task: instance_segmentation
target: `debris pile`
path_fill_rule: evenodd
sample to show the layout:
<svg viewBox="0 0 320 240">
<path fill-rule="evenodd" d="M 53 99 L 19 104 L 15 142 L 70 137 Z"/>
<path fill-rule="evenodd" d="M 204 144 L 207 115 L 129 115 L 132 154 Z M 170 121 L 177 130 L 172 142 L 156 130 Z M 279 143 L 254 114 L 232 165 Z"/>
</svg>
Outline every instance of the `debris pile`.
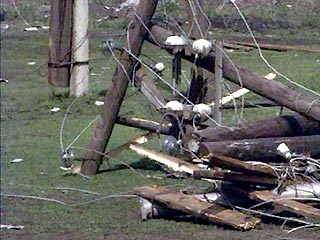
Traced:
<svg viewBox="0 0 320 240">
<path fill-rule="evenodd" d="M 247 230 L 255 227 L 260 221 L 259 215 L 276 216 L 275 212 L 282 210 L 307 218 L 303 221 L 298 218 L 287 218 L 302 223 L 312 225 L 312 219 L 320 219 L 320 210 L 314 203 L 319 203 L 320 185 L 320 164 L 318 160 L 320 156 L 320 102 L 316 99 L 299 92 L 275 80 L 275 73 L 263 77 L 240 65 L 230 61 L 229 57 L 222 55 L 214 40 L 208 40 L 204 34 L 209 28 L 199 3 L 192 10 L 193 19 L 198 19 L 199 27 L 205 29 L 191 29 L 191 38 L 187 39 L 151 21 L 158 1 L 141 0 L 128 29 L 128 50 L 123 48 L 109 89 L 106 95 L 102 110 L 81 167 L 81 174 L 89 176 L 95 174 L 98 170 L 115 123 L 150 131 L 151 133 L 129 142 L 111 151 L 105 155 L 112 155 L 128 148 L 143 156 L 154 160 L 175 172 L 182 172 L 195 179 L 212 182 L 216 191 L 196 195 L 181 191 L 176 191 L 159 186 L 145 186 L 135 189 L 135 194 L 141 197 L 143 219 L 157 216 L 186 214 L 205 219 L 219 225 L 224 225 L 241 230 Z M 233 126 L 224 126 L 220 124 L 214 127 L 206 124 L 207 120 L 215 117 L 212 108 L 219 111 L 225 104 L 250 91 L 268 99 L 271 106 L 275 105 L 291 109 L 295 114 L 257 121 L 244 122 Z M 172 76 L 174 97 L 166 99 L 156 85 L 144 71 L 148 70 L 156 75 L 158 79 L 163 79 L 158 73 L 165 69 L 162 63 L 153 67 L 138 59 L 144 40 L 164 49 L 173 56 Z M 144 119 L 117 116 L 129 82 L 140 90 L 162 115 L 158 122 Z M 215 85 L 213 80 L 218 77 L 220 71 L 223 78 L 240 86 L 239 90 L 213 102 L 214 94 L 208 90 L 208 85 Z M 190 85 L 186 93 L 181 93 L 179 86 L 181 71 L 181 60 L 192 62 L 198 71 L 192 71 Z M 162 152 L 146 148 L 140 145 L 156 134 L 168 135 L 162 140 Z M 272 214 L 262 211 L 258 207 L 273 207 Z"/>
</svg>

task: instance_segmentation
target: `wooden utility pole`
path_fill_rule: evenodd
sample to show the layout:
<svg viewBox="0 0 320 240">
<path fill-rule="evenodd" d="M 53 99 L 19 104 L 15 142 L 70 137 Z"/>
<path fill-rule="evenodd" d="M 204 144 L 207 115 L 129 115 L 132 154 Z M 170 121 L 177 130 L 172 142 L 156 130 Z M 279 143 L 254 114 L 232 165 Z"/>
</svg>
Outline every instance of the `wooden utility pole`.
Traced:
<svg viewBox="0 0 320 240">
<path fill-rule="evenodd" d="M 88 30 L 88 0 L 74 0 L 73 17 L 73 28 L 72 49 L 72 53 L 73 67 L 71 75 L 70 86 L 70 95 L 78 97 L 86 92 L 88 88 L 89 82 L 89 53 Z"/>
<path fill-rule="evenodd" d="M 250 139 L 260 138 L 283 137 L 288 137 L 320 134 L 320 122 L 297 114 L 295 115 L 289 115 L 268 119 L 252 121 L 242 123 L 228 127 L 219 127 L 221 126 L 207 128 L 207 129 L 197 131 L 192 134 L 194 138 L 200 141 L 206 141 L 210 142 L 231 140 Z"/>
<path fill-rule="evenodd" d="M 235 65 L 231 64 L 229 60 L 225 57 L 223 57 L 223 77 L 228 80 L 252 91 L 257 94 L 267 98 L 277 103 L 301 114 L 312 118 L 316 120 L 320 121 L 320 100 L 313 98 L 294 90 L 282 83 L 272 80 L 268 80 L 261 76 L 244 67 L 240 66 L 240 64 L 235 63 Z M 152 43 L 155 43 L 155 40 L 163 47 L 165 47 L 164 43 L 162 40 L 167 38 L 172 32 L 158 26 L 154 26 L 150 29 L 152 36 L 147 39 Z M 214 68 L 215 56 L 212 54 L 209 55 L 196 61 L 196 64 L 214 73 Z M 195 59 L 195 55 L 188 55 L 184 54 L 182 58 L 194 63 Z M 167 49 L 169 53 L 173 50 Z M 156 39 L 152 39 L 153 36 Z"/>
<path fill-rule="evenodd" d="M 51 0 L 50 3 L 51 6 L 50 11 L 50 28 L 49 49 L 48 72 L 48 81 L 52 86 L 66 88 L 69 86 L 71 63 L 72 34 L 72 24 L 73 0 Z"/>
<path fill-rule="evenodd" d="M 137 61 L 135 58 L 130 55 L 127 51 L 123 50 L 120 56 L 120 61 L 114 73 L 111 86 L 109 88 L 106 94 L 104 104 L 96 126 L 91 137 L 90 143 L 81 167 L 81 173 L 88 176 L 96 174 L 102 161 L 103 155 L 109 140 L 122 102 L 125 95 L 128 84 L 132 76 L 134 67 Z M 144 26 L 150 26 L 150 22 L 157 6 L 158 0 L 140 0 L 137 12 L 138 18 L 136 17 L 130 24 L 128 28 L 129 34 L 128 44 L 130 45 L 131 53 L 136 56 L 139 56 L 144 39 L 147 34 L 147 30 Z"/>
<path fill-rule="evenodd" d="M 259 161 L 263 162 L 282 161 L 286 161 L 286 159 L 277 154 L 277 148 L 281 143 L 285 143 L 288 146 L 292 153 L 303 154 L 310 154 L 314 158 L 320 157 L 320 135 L 314 135 L 310 136 L 291 137 L 269 138 L 247 139 L 232 141 L 210 142 L 201 142 L 200 145 L 199 152 L 202 157 L 211 153 L 239 159 L 245 161 Z"/>
</svg>

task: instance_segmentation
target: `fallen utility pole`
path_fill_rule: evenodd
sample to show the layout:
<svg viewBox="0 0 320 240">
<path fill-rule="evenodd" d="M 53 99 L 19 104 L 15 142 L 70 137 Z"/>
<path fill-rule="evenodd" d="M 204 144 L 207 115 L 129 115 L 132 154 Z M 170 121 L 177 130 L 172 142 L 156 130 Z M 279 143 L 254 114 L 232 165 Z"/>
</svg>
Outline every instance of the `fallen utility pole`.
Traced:
<svg viewBox="0 0 320 240">
<path fill-rule="evenodd" d="M 257 94 L 267 98 L 275 102 L 301 114 L 312 118 L 316 120 L 320 121 L 320 102 L 316 99 L 300 93 L 279 82 L 272 80 L 268 80 L 246 68 L 240 66 L 239 64 L 235 63 L 235 65 L 231 64 L 229 60 L 224 55 L 223 60 L 223 77 L 228 80 L 242 87 L 244 87 L 252 91 Z M 164 43 L 168 36 L 176 35 L 171 31 L 169 31 L 157 25 L 153 25 L 150 29 L 151 34 L 149 36 L 148 41 L 155 44 L 160 43 L 160 47 L 166 48 Z M 214 67 L 215 57 L 211 52 L 207 57 L 199 58 L 195 61 L 195 56 L 193 55 L 188 56 L 183 52 L 183 58 L 209 71 L 214 72 Z M 167 48 L 168 52 L 172 54 L 172 49 Z"/>
<path fill-rule="evenodd" d="M 134 67 L 137 61 L 136 59 L 131 56 L 128 52 L 123 50 L 120 56 L 120 64 L 118 64 L 113 76 L 112 83 L 106 94 L 104 104 L 96 126 L 93 132 L 86 155 L 81 167 L 81 173 L 84 175 L 91 176 L 97 173 L 103 157 L 100 153 L 104 152 L 110 138 L 115 122 L 116 117 L 120 109 L 121 104 L 125 95 L 128 84 L 132 76 Z M 159 0 L 141 0 L 137 12 L 139 19 L 136 17 L 130 24 L 128 29 L 129 33 L 129 37 L 128 44 L 130 45 L 131 53 L 136 56 L 139 56 L 141 50 L 143 41 L 147 33 L 145 26 L 150 26 L 150 21 L 155 11 L 158 1 Z"/>
<path fill-rule="evenodd" d="M 251 121 L 242 123 L 228 127 L 222 126 L 212 127 L 197 131 L 198 132 L 193 132 L 192 137 L 200 141 L 205 141 L 210 142 L 231 140 L 250 139 L 260 138 L 283 137 L 288 137 L 320 134 L 320 122 L 314 120 L 297 114 L 295 115 L 289 115 L 285 116 L 277 117 L 270 119 Z"/>
<path fill-rule="evenodd" d="M 311 135 L 313 136 L 291 137 L 267 138 L 251 139 L 247 139 L 231 141 L 211 142 L 201 142 L 199 148 L 199 152 L 202 157 L 211 153 L 221 155 L 238 159 L 245 161 L 277 162 L 281 161 L 286 161 L 286 159 L 277 154 L 277 148 L 279 144 L 284 143 L 288 146 L 292 153 L 303 154 L 310 154 L 314 158 L 320 157 L 320 135 Z"/>
</svg>

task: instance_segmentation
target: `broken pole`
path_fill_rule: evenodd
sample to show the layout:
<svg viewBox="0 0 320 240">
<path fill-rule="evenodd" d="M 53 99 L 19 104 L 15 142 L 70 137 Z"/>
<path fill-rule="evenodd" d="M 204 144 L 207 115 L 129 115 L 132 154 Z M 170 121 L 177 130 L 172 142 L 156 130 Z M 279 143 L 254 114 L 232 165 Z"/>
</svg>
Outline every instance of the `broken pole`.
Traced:
<svg viewBox="0 0 320 240">
<path fill-rule="evenodd" d="M 67 0 L 50 0 L 50 19 L 49 48 L 48 71 L 48 83 L 55 87 L 68 88 L 70 80 L 71 58 L 72 38 L 72 23 L 73 1 Z"/>
<path fill-rule="evenodd" d="M 235 62 L 234 66 L 224 55 L 223 60 L 223 77 L 228 80 L 242 87 L 244 87 L 252 91 L 257 94 L 267 98 L 277 103 L 301 114 L 312 118 L 316 120 L 320 121 L 320 102 L 318 99 L 305 95 L 294 90 L 282 83 L 272 80 L 268 80 Z M 170 36 L 175 35 L 170 31 L 155 25 L 149 29 L 153 37 L 149 36 L 148 41 L 155 44 L 160 43 L 161 47 L 165 48 L 164 41 Z M 214 73 L 214 66 L 215 58 L 214 54 L 210 53 L 205 58 L 198 58 L 196 62 L 194 55 L 187 56 L 184 52 L 182 57 L 192 63 L 193 63 Z M 169 53 L 172 53 L 172 49 L 167 49 Z"/>
<path fill-rule="evenodd" d="M 103 155 L 109 140 L 122 102 L 125 95 L 128 83 L 132 77 L 134 67 L 137 61 L 134 57 L 131 56 L 127 51 L 123 50 L 120 56 L 120 64 L 117 66 L 113 76 L 112 83 L 106 94 L 103 107 L 96 126 L 92 134 L 88 149 L 81 167 L 81 172 L 83 175 L 90 176 L 96 174 L 102 161 Z M 144 27 L 150 25 L 150 21 L 155 11 L 158 1 L 159 0 L 141 0 L 138 7 L 137 14 L 139 18 L 136 17 L 130 24 L 128 28 L 129 34 L 129 43 L 132 55 L 139 56 L 142 46 L 143 41 L 147 33 L 147 29 Z"/>
<path fill-rule="evenodd" d="M 70 96 L 78 97 L 87 92 L 89 83 L 89 48 L 88 33 L 89 13 L 88 11 L 89 7 L 88 0 L 74 0 L 73 17 L 73 27 L 72 50 L 72 60 L 73 66 L 71 74 L 70 85 Z"/>
<path fill-rule="evenodd" d="M 320 134 L 320 122 L 314 120 L 297 114 L 293 115 L 289 115 L 262 120 L 250 121 L 227 127 L 223 126 L 212 127 L 197 131 L 198 132 L 193 132 L 192 137 L 200 141 L 205 141 L 210 142 L 231 140 L 250 139 L 260 138 L 283 137 L 288 137 Z"/>
<path fill-rule="evenodd" d="M 245 161 L 275 162 L 284 162 L 289 161 L 277 154 L 277 148 L 281 143 L 285 143 L 288 147 L 292 153 L 301 154 L 310 154 L 314 158 L 320 157 L 320 135 L 311 135 L 313 136 L 291 137 L 270 138 L 248 139 L 238 140 L 232 141 L 210 142 L 201 142 L 199 146 L 199 152 L 202 157 L 211 153 L 221 155 L 238 159 Z"/>
</svg>

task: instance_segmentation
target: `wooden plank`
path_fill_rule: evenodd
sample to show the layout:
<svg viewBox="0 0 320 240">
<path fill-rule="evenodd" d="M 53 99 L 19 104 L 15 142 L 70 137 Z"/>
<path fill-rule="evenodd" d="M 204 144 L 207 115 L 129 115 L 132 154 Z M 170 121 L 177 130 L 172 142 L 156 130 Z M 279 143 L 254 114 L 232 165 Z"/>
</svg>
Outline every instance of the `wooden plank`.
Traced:
<svg viewBox="0 0 320 240">
<path fill-rule="evenodd" d="M 251 184 L 263 186 L 273 187 L 277 186 L 278 182 L 276 178 L 269 177 L 265 176 L 257 176 L 245 174 L 241 174 L 233 172 L 229 172 L 210 170 L 198 170 L 193 173 L 195 179 L 201 179 L 203 178 L 208 179 L 223 180 L 221 181 L 233 182 L 241 184 L 245 183 L 246 184 Z"/>
<path fill-rule="evenodd" d="M 109 88 L 106 94 L 104 104 L 102 108 L 102 111 L 98 119 L 97 124 L 92 134 L 89 145 L 88 150 L 82 163 L 81 174 L 91 176 L 97 173 L 103 157 L 99 152 L 104 152 L 109 141 L 119 110 L 127 89 L 128 83 L 132 77 L 134 67 L 137 61 L 126 51 L 122 51 L 118 65 L 114 73 L 111 86 Z M 149 26 L 152 17 L 157 6 L 158 0 L 140 0 L 139 6 L 137 12 L 139 19 L 135 18 L 130 24 L 128 31 L 130 49 L 133 55 L 139 56 L 142 46 L 143 41 L 147 33 L 145 26 Z"/>
<path fill-rule="evenodd" d="M 223 141 L 230 140 L 251 139 L 260 138 L 283 137 L 289 137 L 307 135 L 311 135 L 320 134 L 320 122 L 295 114 L 297 115 L 290 115 L 278 117 L 262 120 L 252 121 L 246 122 L 228 127 L 215 127 L 197 131 L 192 134 L 194 138 L 200 141 Z"/>
<path fill-rule="evenodd" d="M 48 74 L 48 81 L 52 86 L 59 87 L 67 88 L 69 86 L 71 63 L 72 36 L 72 23 L 73 1 L 65 0 L 50 0 L 50 28 L 49 39 Z"/>
<path fill-rule="evenodd" d="M 279 144 L 284 143 L 288 146 L 292 153 L 303 154 L 310 154 L 314 158 L 320 157 L 320 135 L 311 135 L 313 136 L 290 137 L 286 138 L 282 137 L 278 138 L 270 138 L 248 139 L 238 140 L 232 141 L 210 142 L 201 142 L 199 145 L 199 153 L 202 157 L 211 153 L 235 158 L 245 161 L 277 162 L 288 161 L 277 153 L 277 148 Z"/>
<path fill-rule="evenodd" d="M 129 148 L 134 151 L 140 155 L 147 157 L 158 162 L 167 166 L 177 172 L 184 172 L 192 175 L 196 170 L 200 170 L 201 169 L 197 166 L 193 164 L 179 159 L 180 158 L 173 157 L 163 153 L 153 150 L 151 150 L 135 144 L 130 144 Z"/>
<path fill-rule="evenodd" d="M 249 192 L 248 195 L 251 199 L 256 200 L 260 202 L 269 202 L 273 205 L 289 211 L 303 216 L 310 217 L 320 218 L 320 209 L 315 208 L 309 205 L 292 200 L 283 198 L 276 194 L 270 191 L 266 190 L 262 191 L 257 191 Z"/>
<path fill-rule="evenodd" d="M 240 172 L 246 174 L 255 175 L 276 176 L 275 171 L 270 168 L 266 166 L 262 165 L 258 165 L 250 163 L 244 162 L 234 158 L 217 155 L 213 155 L 209 160 L 210 161 L 210 165 L 219 167 L 224 169 L 228 169 L 233 171 Z"/>
<path fill-rule="evenodd" d="M 230 226 L 236 229 L 243 230 L 248 230 L 255 227 L 260 221 L 260 219 L 246 215 L 238 211 L 234 210 L 227 209 L 217 204 L 204 201 L 198 199 L 194 196 L 185 194 L 181 192 L 173 192 L 173 191 L 163 187 L 153 186 L 145 186 L 134 189 L 134 193 L 144 198 L 158 202 L 164 204 L 169 208 L 184 212 L 193 215 L 191 216 L 199 217 L 212 222 L 216 224 Z"/>
<path fill-rule="evenodd" d="M 153 132 L 150 132 L 148 133 L 137 137 L 132 140 L 120 145 L 120 146 L 117 147 L 112 149 L 105 153 L 109 159 L 109 157 L 114 157 L 119 154 L 123 151 L 129 148 L 130 144 L 142 144 L 147 142 L 147 141 L 157 135 Z"/>
<path fill-rule="evenodd" d="M 294 90 L 282 83 L 272 80 L 268 80 L 261 76 L 242 66 L 234 61 L 234 65 L 224 56 L 223 63 L 223 77 L 232 82 L 248 89 L 259 95 L 260 95 L 303 115 L 314 119 L 320 121 L 320 102 L 315 98 L 306 95 Z M 159 26 L 153 25 L 150 29 L 152 36 L 157 42 L 155 42 L 149 35 L 148 41 L 155 44 L 160 43 L 161 47 L 165 48 L 164 42 L 167 37 L 175 34 Z M 214 72 L 214 68 L 215 56 L 211 52 L 209 55 L 203 58 L 199 59 L 195 62 L 195 55 L 184 55 L 183 58 L 191 62 L 196 64 L 209 71 Z M 172 53 L 172 49 L 167 49 L 169 53 Z"/>
</svg>

